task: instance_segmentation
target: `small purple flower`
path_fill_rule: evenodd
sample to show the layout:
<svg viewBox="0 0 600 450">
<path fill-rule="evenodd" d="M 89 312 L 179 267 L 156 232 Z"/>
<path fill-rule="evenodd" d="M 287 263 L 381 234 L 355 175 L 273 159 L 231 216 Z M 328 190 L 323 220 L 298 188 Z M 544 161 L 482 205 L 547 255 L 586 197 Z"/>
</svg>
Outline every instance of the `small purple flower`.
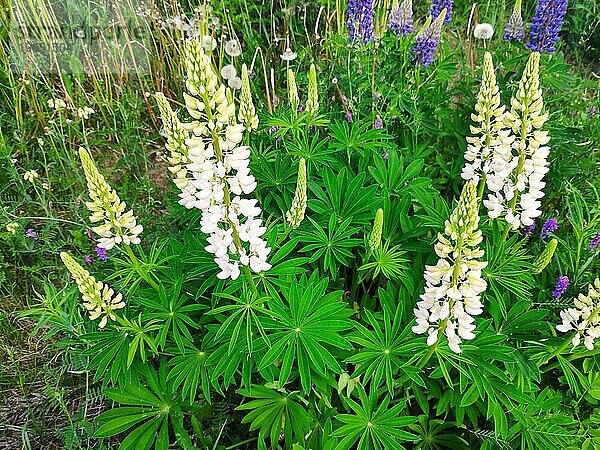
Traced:
<svg viewBox="0 0 600 450">
<path fill-rule="evenodd" d="M 25 233 L 25 236 L 29 238 L 34 238 L 32 239 L 36 241 L 38 240 L 37 233 L 35 230 L 30 228 L 31 229 L 27 229 Z"/>
<path fill-rule="evenodd" d="M 273 98 L 273 103 L 274 107 L 277 107 L 279 105 L 280 101 L 279 97 L 276 95 L 274 95 Z"/>
<path fill-rule="evenodd" d="M 389 158 L 389 154 L 390 153 L 386 152 L 381 156 L 385 159 L 388 159 Z"/>
<path fill-rule="evenodd" d="M 592 239 L 588 248 L 589 251 L 595 250 L 600 244 L 600 232 L 598 232 Z"/>
<path fill-rule="evenodd" d="M 544 238 L 548 237 L 550 234 L 554 232 L 559 228 L 558 223 L 556 218 L 552 217 L 544 222 L 541 233 L 541 237 Z"/>
<path fill-rule="evenodd" d="M 96 247 L 95 249 L 98 259 L 103 262 L 108 260 L 107 250 L 104 248 L 100 247 Z"/>
<path fill-rule="evenodd" d="M 364 44 L 370 42 L 373 38 L 374 0 L 349 0 L 347 13 L 348 15 L 348 19 L 347 24 L 349 32 L 349 39 L 351 42 L 358 41 L 362 41 Z"/>
<path fill-rule="evenodd" d="M 446 14 L 443 20 L 443 23 L 446 24 L 450 22 L 452 17 L 453 0 L 433 0 L 431 9 L 430 14 L 433 21 L 439 16 L 443 9 L 446 9 Z"/>
<path fill-rule="evenodd" d="M 411 50 L 416 66 L 426 67 L 434 61 L 433 56 L 439 44 L 443 22 L 443 15 L 446 15 L 443 9 L 442 12 L 430 25 L 419 32 L 416 37 L 416 45 L 413 46 Z"/>
<path fill-rule="evenodd" d="M 86 264 L 89 265 L 93 264 L 94 261 L 92 257 L 88 255 L 84 255 L 84 259 Z"/>
<path fill-rule="evenodd" d="M 521 40 L 525 37 L 523 21 L 521 13 L 521 0 L 517 0 L 514 7 L 511 15 L 505 26 L 504 33 L 502 37 L 503 40 Z"/>
<path fill-rule="evenodd" d="M 558 35 L 562 26 L 566 12 L 568 0 L 538 0 L 535 12 L 530 29 L 530 38 L 526 45 L 530 50 L 540 52 L 554 52 L 556 42 L 560 39 Z"/>
<path fill-rule="evenodd" d="M 389 28 L 395 33 L 397 37 L 405 36 L 408 34 L 413 32 L 412 5 L 412 0 L 403 0 L 399 7 L 396 1 L 392 7 L 389 17 Z"/>
<path fill-rule="evenodd" d="M 557 299 L 561 297 L 566 291 L 570 283 L 569 277 L 565 276 L 559 276 L 555 286 L 554 292 L 553 290 L 552 294 L 553 298 Z"/>
<path fill-rule="evenodd" d="M 522 232 L 523 236 L 527 237 L 531 237 L 535 228 L 535 223 L 534 223 L 530 225 L 522 228 Z"/>
<path fill-rule="evenodd" d="M 374 128 L 377 129 L 382 129 L 383 127 L 383 121 L 381 117 L 379 116 L 377 116 L 374 122 Z"/>
<path fill-rule="evenodd" d="M 593 117 L 594 116 L 596 112 L 596 107 L 594 106 L 592 106 L 588 109 L 587 114 L 589 117 Z"/>
<path fill-rule="evenodd" d="M 348 122 L 349 123 L 353 123 L 353 117 L 351 112 L 349 111 L 347 111 L 346 114 L 346 119 Z"/>
<path fill-rule="evenodd" d="M 298 108 L 298 112 L 301 113 L 304 111 L 304 107 L 303 105 L 299 105 Z"/>
</svg>

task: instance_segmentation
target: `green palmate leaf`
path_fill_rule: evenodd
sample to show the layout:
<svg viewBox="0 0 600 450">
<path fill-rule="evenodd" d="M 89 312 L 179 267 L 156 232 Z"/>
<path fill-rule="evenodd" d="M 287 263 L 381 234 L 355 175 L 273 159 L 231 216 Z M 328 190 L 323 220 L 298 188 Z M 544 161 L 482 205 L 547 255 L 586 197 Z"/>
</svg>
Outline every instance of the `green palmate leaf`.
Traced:
<svg viewBox="0 0 600 450">
<path fill-rule="evenodd" d="M 349 335 L 349 339 L 361 347 L 359 352 L 346 360 L 356 365 L 353 377 L 364 376 L 363 383 L 371 382 L 378 388 L 384 381 L 390 394 L 393 397 L 394 389 L 394 381 L 397 377 L 397 373 L 403 369 L 404 363 L 402 357 L 414 355 L 423 345 L 419 342 L 411 342 L 409 338 L 412 334 L 410 327 L 402 328 L 402 309 L 398 308 L 394 311 L 384 307 L 383 319 L 380 323 L 369 310 L 363 310 L 364 320 L 371 328 L 366 327 L 359 323 L 355 324 L 357 331 Z M 425 384 L 418 373 L 414 373 L 416 379 L 421 385 Z M 413 376 L 409 368 L 409 377 Z"/>
<path fill-rule="evenodd" d="M 173 390 L 181 389 L 181 395 L 183 399 L 188 399 L 190 403 L 194 402 L 199 385 L 201 385 L 203 395 L 210 404 L 211 400 L 210 387 L 210 368 L 207 364 L 207 352 L 190 345 L 184 349 L 184 354 L 174 357 L 169 363 L 172 367 L 167 378 L 172 385 Z"/>
<path fill-rule="evenodd" d="M 356 227 L 350 227 L 351 217 L 338 224 L 336 215 L 335 213 L 330 216 L 326 232 L 319 224 L 309 217 L 308 218 L 314 227 L 312 230 L 300 230 L 298 233 L 298 239 L 306 245 L 301 250 L 312 255 L 311 259 L 314 261 L 319 259 L 322 261 L 325 271 L 329 270 L 333 279 L 336 279 L 339 275 L 339 264 L 348 266 L 353 256 L 352 249 L 356 247 L 361 243 L 360 239 L 351 237 L 360 230 Z"/>
<path fill-rule="evenodd" d="M 377 186 L 365 186 L 366 175 L 362 173 L 354 176 L 345 166 L 336 177 L 331 170 L 327 169 L 323 172 L 323 181 L 324 189 L 312 179 L 308 183 L 311 193 L 308 200 L 308 208 L 316 214 L 315 220 L 321 224 L 326 223 L 332 213 L 336 213 L 338 222 L 342 222 L 350 218 L 352 224 L 367 225 L 372 218 L 377 190 Z"/>
<path fill-rule="evenodd" d="M 332 141 L 329 146 L 339 152 L 345 152 L 349 160 L 356 153 L 362 157 L 368 153 L 384 152 L 386 148 L 392 148 L 394 143 L 388 142 L 393 138 L 382 129 L 372 128 L 371 123 L 366 121 L 361 124 L 356 123 L 350 124 L 346 121 L 334 123 L 330 126 L 332 132 L 331 135 Z"/>
<path fill-rule="evenodd" d="M 412 288 L 412 281 L 410 277 L 404 276 L 408 269 L 405 263 L 409 261 L 402 256 L 406 253 L 400 249 L 400 245 L 391 247 L 388 241 L 386 241 L 371 254 L 372 261 L 367 262 L 360 267 L 358 271 L 366 271 L 373 270 L 373 278 L 377 277 L 380 273 L 388 279 L 393 280 L 402 279 L 408 287 Z"/>
<path fill-rule="evenodd" d="M 341 373 L 341 366 L 334 354 L 352 349 L 347 339 L 340 333 L 352 327 L 348 317 L 353 313 L 341 299 L 341 291 L 326 293 L 328 279 L 319 280 L 316 273 L 308 279 L 304 276 L 299 280 L 282 289 L 282 299 L 278 296 L 269 301 L 272 318 L 263 320 L 264 328 L 269 331 L 268 338 L 272 344 L 260 362 L 260 369 L 271 365 L 277 361 L 281 361 L 279 381 L 282 386 L 287 383 L 295 367 L 299 372 L 302 386 L 305 392 L 311 392 L 311 373 L 323 375 L 332 370 L 336 373 Z"/>
<path fill-rule="evenodd" d="M 166 364 L 161 364 L 158 374 L 150 368 L 143 371 L 145 384 L 128 383 L 124 388 L 110 389 L 104 391 L 107 397 L 117 402 L 128 406 L 114 408 L 101 414 L 96 420 L 99 425 L 94 434 L 97 437 L 110 437 L 132 429 L 119 446 L 119 450 L 147 450 L 151 449 L 164 450 L 169 449 L 169 422 L 174 415 L 181 414 L 181 407 L 173 397 L 173 392 L 167 381 Z"/>
<path fill-rule="evenodd" d="M 285 443 L 285 448 L 291 448 L 292 440 L 303 441 L 306 434 L 310 430 L 311 417 L 300 403 L 303 399 L 295 392 L 287 392 L 283 390 L 276 390 L 263 386 L 252 386 L 251 388 L 238 390 L 245 397 L 254 399 L 236 408 L 237 410 L 250 411 L 242 418 L 242 423 L 251 423 L 250 430 L 260 429 L 260 436 L 270 437 L 272 448 L 276 448 L 281 432 L 283 431 Z"/>
<path fill-rule="evenodd" d="M 401 414 L 406 407 L 402 402 L 390 407 L 390 397 L 386 395 L 382 400 L 379 399 L 375 389 L 371 388 L 371 392 L 368 396 L 360 384 L 356 390 L 359 394 L 360 404 L 351 399 L 346 400 L 353 414 L 339 414 L 335 418 L 344 425 L 335 429 L 333 435 L 342 438 L 334 450 L 348 450 L 352 448 L 365 449 L 400 449 L 404 448 L 400 443 L 414 441 L 419 437 L 411 433 L 401 429 L 417 421 L 417 417 Z"/>
</svg>

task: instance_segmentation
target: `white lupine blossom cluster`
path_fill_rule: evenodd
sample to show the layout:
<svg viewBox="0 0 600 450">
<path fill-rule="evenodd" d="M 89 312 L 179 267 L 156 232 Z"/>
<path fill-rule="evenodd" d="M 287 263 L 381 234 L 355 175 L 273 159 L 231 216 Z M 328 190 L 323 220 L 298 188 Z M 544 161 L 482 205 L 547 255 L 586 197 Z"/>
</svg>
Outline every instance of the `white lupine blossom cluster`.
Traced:
<svg viewBox="0 0 600 450">
<path fill-rule="evenodd" d="M 497 83 L 491 54 L 487 51 L 484 56 L 482 81 L 475 107 L 476 114 L 471 114 L 471 119 L 478 124 L 470 127 L 472 135 L 466 138 L 468 144 L 464 157 L 467 162 L 464 167 L 461 174 L 462 178 L 466 180 L 473 179 L 477 181 L 483 176 L 492 191 L 497 191 L 496 186 L 502 187 L 504 180 L 508 174 L 504 157 L 511 152 L 511 144 L 514 138 L 510 135 L 510 131 L 503 126 L 504 112 L 505 108 L 501 105 L 499 89 Z"/>
<path fill-rule="evenodd" d="M 63 262 L 68 269 L 77 285 L 82 295 L 83 305 L 89 313 L 90 320 L 94 320 L 103 317 L 98 325 L 101 329 L 105 327 L 109 318 L 114 321 L 116 317 L 113 310 L 124 308 L 125 304 L 122 300 L 122 294 L 115 295 L 113 290 L 108 286 L 97 280 L 67 253 L 61 251 L 60 256 Z"/>
<path fill-rule="evenodd" d="M 577 331 L 572 339 L 572 344 L 575 348 L 580 344 L 582 336 L 586 348 L 591 351 L 594 350 L 595 340 L 600 337 L 600 278 L 596 278 L 593 284 L 589 285 L 588 295 L 580 293 L 577 299 L 574 300 L 574 308 L 569 308 L 561 311 L 560 315 L 563 322 L 556 327 L 558 331 L 565 332 L 572 330 Z"/>
<path fill-rule="evenodd" d="M 522 226 L 528 226 L 534 224 L 534 219 L 540 215 L 541 198 L 544 194 L 542 190 L 545 186 L 543 179 L 548 170 L 549 138 L 548 132 L 540 130 L 549 116 L 542 112 L 543 106 L 542 92 L 539 87 L 539 53 L 532 52 L 523 74 L 517 94 L 511 100 L 511 110 L 504 115 L 504 125 L 508 127 L 514 135 L 509 151 L 504 154 L 502 151 L 495 152 L 487 184 L 490 193 L 483 203 L 489 211 L 489 217 L 496 218 L 504 215 L 506 221 L 514 230 Z"/>
<path fill-rule="evenodd" d="M 142 225 L 138 224 L 132 210 L 125 212 L 126 204 L 120 200 L 116 191 L 112 189 L 98 170 L 86 149 L 80 148 L 79 153 L 86 179 L 91 200 L 85 204 L 92 214 L 89 218 L 92 223 L 103 221 L 103 224 L 91 229 L 100 236 L 97 246 L 109 250 L 117 244 L 131 245 L 140 243 L 139 235 L 143 230 Z"/>
<path fill-rule="evenodd" d="M 444 234 L 439 233 L 435 251 L 439 258 L 436 266 L 427 266 L 424 275 L 426 282 L 426 289 L 415 309 L 416 325 L 412 327 L 412 331 L 418 334 L 428 333 L 427 345 L 432 346 L 439 341 L 441 332 L 446 335 L 450 349 L 457 353 L 461 352 L 459 345 L 463 339 L 468 340 L 475 338 L 474 316 L 484 312 L 480 297 L 487 287 L 487 283 L 482 278 L 482 269 L 487 266 L 487 262 L 478 260 L 484 255 L 484 251 L 477 247 L 482 242 L 482 234 L 478 227 L 479 220 L 478 209 L 477 186 L 474 180 L 466 181 L 457 206 L 445 224 Z"/>
<path fill-rule="evenodd" d="M 209 235 L 206 250 L 215 255 L 214 259 L 221 270 L 216 277 L 236 279 L 240 276 L 240 265 L 249 266 L 253 272 L 267 271 L 271 266 L 266 262 L 270 249 L 262 238 L 265 231 L 260 218 L 261 210 L 256 199 L 245 199 L 241 196 L 251 194 L 256 187 L 256 182 L 249 169 L 250 148 L 241 144 L 245 125 L 236 122 L 235 105 L 224 84 L 219 82 L 210 58 L 204 51 L 201 42 L 192 39 L 186 47 L 187 88 L 190 94 L 184 94 L 186 108 L 195 121 L 186 125 L 172 119 L 168 109 L 162 117 L 169 142 L 183 143 L 180 154 L 187 150 L 186 183 L 182 182 L 180 203 L 187 208 L 197 208 L 201 210 L 201 231 Z M 247 104 L 245 114 L 251 110 Z"/>
</svg>

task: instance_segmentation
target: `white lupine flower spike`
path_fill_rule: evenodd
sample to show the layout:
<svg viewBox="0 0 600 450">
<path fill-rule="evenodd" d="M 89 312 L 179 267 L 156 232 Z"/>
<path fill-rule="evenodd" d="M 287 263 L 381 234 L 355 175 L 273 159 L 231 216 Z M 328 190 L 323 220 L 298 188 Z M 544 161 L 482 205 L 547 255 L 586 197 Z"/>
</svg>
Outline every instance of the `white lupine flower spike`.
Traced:
<svg viewBox="0 0 600 450">
<path fill-rule="evenodd" d="M 513 139 L 510 135 L 510 131 L 503 126 L 504 106 L 501 106 L 499 89 L 497 83 L 491 53 L 485 52 L 484 57 L 482 81 L 475 107 L 476 113 L 470 115 L 472 120 L 478 124 L 470 127 L 472 135 L 466 138 L 468 144 L 464 157 L 467 162 L 464 167 L 461 174 L 462 178 L 466 180 L 473 179 L 477 181 L 483 179 L 480 183 L 480 195 L 486 181 L 491 192 L 497 192 L 496 186 L 502 186 L 506 177 L 510 172 L 510 168 L 503 164 L 504 158 L 510 151 L 510 147 Z"/>
<path fill-rule="evenodd" d="M 493 174 L 488 177 L 487 187 L 491 192 L 483 203 L 490 212 L 489 216 L 493 218 L 504 216 L 508 225 L 505 231 L 505 238 L 511 228 L 515 230 L 523 226 L 530 226 L 541 213 L 541 199 L 544 195 L 543 189 L 545 185 L 543 179 L 548 170 L 548 157 L 550 148 L 546 145 L 550 139 L 548 132 L 541 130 L 549 115 L 542 112 L 543 106 L 542 92 L 539 87 L 539 71 L 540 53 L 532 52 L 523 74 L 517 93 L 511 100 L 511 110 L 504 115 L 504 125 L 511 129 L 515 137 L 507 153 L 495 152 L 491 168 Z"/>
<path fill-rule="evenodd" d="M 98 281 L 68 254 L 64 252 L 60 252 L 60 257 L 71 274 L 79 289 L 82 295 L 83 305 L 88 312 L 90 320 L 101 319 L 98 325 L 101 329 L 105 327 L 109 318 L 113 321 L 116 320 L 115 310 L 124 308 L 125 304 L 122 300 L 122 294 L 114 294 L 114 292 L 109 286 Z"/>
<path fill-rule="evenodd" d="M 571 342 L 574 348 L 578 346 L 583 338 L 584 345 L 589 351 L 593 351 L 595 346 L 595 340 L 600 337 L 600 278 L 596 278 L 593 284 L 589 285 L 587 296 L 582 293 L 574 301 L 574 308 L 565 309 L 559 313 L 563 322 L 556 327 L 558 331 L 563 332 L 576 331 Z"/>
<path fill-rule="evenodd" d="M 413 332 L 419 334 L 428 333 L 427 345 L 432 346 L 440 340 L 442 332 L 447 338 L 450 349 L 457 353 L 461 353 L 460 344 L 464 340 L 469 340 L 475 338 L 474 316 L 483 313 L 483 306 L 480 295 L 487 289 L 487 282 L 481 278 L 482 270 L 487 266 L 487 262 L 478 260 L 485 254 L 478 246 L 482 240 L 482 234 L 478 227 L 479 220 L 476 182 L 471 180 L 466 182 L 457 205 L 446 224 L 444 234 L 439 233 L 435 251 L 439 258 L 436 266 L 427 266 L 424 275 L 426 282 L 426 289 L 415 309 L 416 325 L 412 327 Z"/>
<path fill-rule="evenodd" d="M 126 204 L 120 200 L 115 190 L 111 188 L 96 167 L 90 155 L 84 148 L 80 148 L 79 153 L 87 182 L 88 190 L 92 201 L 86 202 L 86 206 L 93 214 L 88 218 L 92 223 L 104 221 L 104 224 L 91 228 L 100 236 L 98 247 L 108 250 L 121 243 L 128 245 L 140 243 L 139 235 L 143 230 L 142 225 L 138 224 L 132 210 L 125 212 Z"/>
<path fill-rule="evenodd" d="M 237 279 L 243 267 L 246 275 L 251 278 L 248 268 L 254 272 L 261 272 L 270 269 L 267 259 L 270 249 L 262 236 L 266 230 L 260 218 L 261 210 L 256 199 L 247 199 L 242 197 L 252 193 L 256 187 L 256 182 L 249 169 L 250 147 L 240 145 L 244 131 L 257 127 L 258 121 L 251 98 L 246 67 L 242 68 L 240 123 L 236 122 L 236 112 L 232 94 L 223 83 L 218 81 L 217 72 L 212 65 L 211 58 L 207 55 L 198 41 L 194 40 L 188 43 L 186 48 L 187 86 L 189 94 L 184 94 L 187 111 L 196 121 L 178 126 L 176 117 L 171 120 L 175 127 L 171 137 L 167 129 L 167 146 L 173 140 L 179 143 L 186 130 L 190 132 L 178 154 L 187 149 L 186 177 L 190 180 L 181 188 L 180 203 L 188 208 L 197 208 L 201 210 L 201 232 L 208 234 L 206 250 L 214 255 L 215 262 L 221 270 L 216 276 L 221 279 Z"/>
</svg>

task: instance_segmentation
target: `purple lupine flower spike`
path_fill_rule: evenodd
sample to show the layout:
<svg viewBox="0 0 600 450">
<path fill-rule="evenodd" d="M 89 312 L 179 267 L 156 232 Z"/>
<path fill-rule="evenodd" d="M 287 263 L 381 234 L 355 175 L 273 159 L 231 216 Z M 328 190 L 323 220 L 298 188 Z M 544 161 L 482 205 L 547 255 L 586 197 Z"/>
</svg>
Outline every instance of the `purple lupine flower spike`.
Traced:
<svg viewBox="0 0 600 450">
<path fill-rule="evenodd" d="M 600 244 L 600 232 L 598 232 L 592 239 L 589 245 L 588 250 L 590 250 L 591 251 L 596 249 Z"/>
<path fill-rule="evenodd" d="M 433 62 L 433 56 L 439 44 L 444 18 L 446 14 L 446 9 L 443 9 L 436 19 L 428 25 L 423 27 L 423 29 L 416 35 L 416 45 L 412 47 L 411 51 L 415 60 L 415 65 L 418 66 L 426 67 Z"/>
<path fill-rule="evenodd" d="M 398 4 L 398 0 L 394 0 L 389 17 L 389 28 L 395 33 L 397 37 L 405 36 L 408 34 L 413 32 L 412 5 L 412 0 L 403 0 L 399 6 Z"/>
<path fill-rule="evenodd" d="M 566 291 L 570 283 L 569 277 L 565 276 L 559 276 L 555 286 L 555 288 L 552 293 L 553 298 L 557 299 L 561 297 Z"/>
<path fill-rule="evenodd" d="M 513 11 L 509 19 L 506 24 L 503 36 L 502 37 L 503 40 L 521 40 L 525 37 L 523 20 L 521 13 L 521 0 L 517 0 L 514 6 Z"/>
<path fill-rule="evenodd" d="M 103 262 L 108 260 L 107 250 L 104 248 L 100 247 L 96 247 L 95 249 L 98 259 Z"/>
<path fill-rule="evenodd" d="M 382 129 L 383 127 L 383 121 L 381 117 L 379 116 L 377 116 L 374 122 L 374 128 L 377 129 Z"/>
<path fill-rule="evenodd" d="M 544 222 L 541 233 L 541 237 L 544 238 L 548 237 L 550 234 L 554 232 L 559 228 L 558 223 L 556 218 L 552 217 Z"/>
<path fill-rule="evenodd" d="M 84 255 L 84 259 L 86 264 L 89 265 L 93 264 L 94 261 L 92 257 L 88 255 Z"/>
<path fill-rule="evenodd" d="M 530 29 L 530 38 L 526 45 L 530 50 L 540 52 L 555 52 L 555 45 L 559 38 L 558 36 L 566 13 L 568 0 L 538 0 L 535 12 Z"/>
<path fill-rule="evenodd" d="M 430 14 L 434 21 L 441 13 L 445 8 L 446 12 L 445 16 L 442 23 L 446 24 L 451 21 L 452 15 L 453 0 L 433 0 L 431 9 Z"/>
<path fill-rule="evenodd" d="M 522 230 L 522 234 L 526 237 L 531 237 L 535 228 L 535 224 L 536 223 L 532 224 L 523 228 Z"/>
<path fill-rule="evenodd" d="M 347 24 L 349 31 L 349 40 L 352 42 L 356 41 L 366 43 L 370 42 L 373 38 L 373 27 L 374 5 L 374 0 L 349 0 L 348 5 L 348 19 Z"/>
</svg>

